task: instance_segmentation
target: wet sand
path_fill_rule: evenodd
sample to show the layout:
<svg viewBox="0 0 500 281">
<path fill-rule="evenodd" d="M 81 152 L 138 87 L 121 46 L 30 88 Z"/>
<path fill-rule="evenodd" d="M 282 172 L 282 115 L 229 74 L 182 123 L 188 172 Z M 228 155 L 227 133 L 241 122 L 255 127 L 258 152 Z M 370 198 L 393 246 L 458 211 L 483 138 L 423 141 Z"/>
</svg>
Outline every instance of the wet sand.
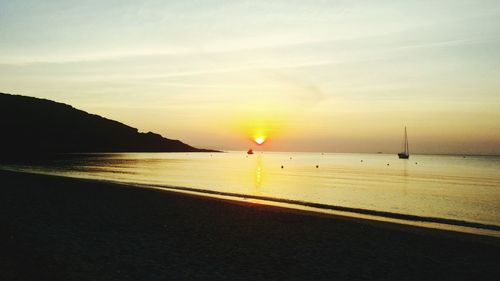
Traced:
<svg viewBox="0 0 500 281">
<path fill-rule="evenodd" d="M 0 280 L 496 280 L 500 274 L 500 239 L 487 237 L 320 214 L 157 190 L 136 188 L 112 183 L 0 171 Z"/>
</svg>

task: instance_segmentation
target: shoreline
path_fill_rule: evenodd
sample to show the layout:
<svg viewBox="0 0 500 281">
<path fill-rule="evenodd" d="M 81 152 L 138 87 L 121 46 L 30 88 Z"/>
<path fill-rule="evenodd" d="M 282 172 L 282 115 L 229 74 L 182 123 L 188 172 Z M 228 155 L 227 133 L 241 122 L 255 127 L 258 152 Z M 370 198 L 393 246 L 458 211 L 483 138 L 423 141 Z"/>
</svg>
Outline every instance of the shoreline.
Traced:
<svg viewBox="0 0 500 281">
<path fill-rule="evenodd" d="M 381 218 L 403 220 L 411 222 L 434 223 L 455 226 L 467 227 L 488 230 L 500 231 L 500 226 L 475 222 L 435 217 L 430 217 L 391 212 L 366 209 L 361 208 L 347 207 L 318 203 L 289 199 L 276 198 L 264 196 L 251 195 L 235 193 L 208 190 L 202 189 L 183 187 L 159 185 L 153 184 L 149 185 L 143 184 L 126 183 L 126 185 L 142 187 L 156 187 L 162 190 L 169 190 L 190 192 L 200 194 L 200 196 L 207 195 L 213 195 L 231 197 L 247 200 L 255 200 L 273 203 L 282 203 L 290 205 L 302 206 L 322 210 L 329 210 L 350 213 L 360 215 L 366 215 Z M 109 181 L 116 183 L 120 184 L 119 182 Z"/>
<path fill-rule="evenodd" d="M 1 188 L 0 205 L 0 247 L 5 250 L 0 254 L 0 279 L 15 280 L 76 280 L 81 279 L 108 280 L 143 280 L 169 276 L 178 279 L 201 280 L 250 280 L 263 279 L 330 280 L 334 278 L 358 280 L 384 279 L 389 280 L 471 280 L 495 280 L 500 273 L 499 264 L 500 238 L 484 236 L 298 210 L 156 189 L 150 189 L 103 181 L 4 171 L 0 171 Z"/>
<path fill-rule="evenodd" d="M 116 184 L 131 187 L 153 189 L 194 195 L 209 198 L 218 198 L 225 201 L 231 201 L 252 202 L 275 207 L 322 214 L 366 220 L 427 228 L 438 230 L 452 231 L 464 233 L 494 237 L 500 238 L 500 226 L 491 224 L 454 219 L 423 216 L 366 209 L 325 204 L 289 199 L 276 198 L 265 196 L 235 193 L 187 187 L 156 184 L 145 184 L 129 182 L 123 182 L 112 180 L 87 178 L 58 175 L 27 171 L 5 170 L 0 169 L 0 171 L 5 171 L 24 174 L 33 174 L 56 177 L 66 178 L 91 182 Z"/>
</svg>

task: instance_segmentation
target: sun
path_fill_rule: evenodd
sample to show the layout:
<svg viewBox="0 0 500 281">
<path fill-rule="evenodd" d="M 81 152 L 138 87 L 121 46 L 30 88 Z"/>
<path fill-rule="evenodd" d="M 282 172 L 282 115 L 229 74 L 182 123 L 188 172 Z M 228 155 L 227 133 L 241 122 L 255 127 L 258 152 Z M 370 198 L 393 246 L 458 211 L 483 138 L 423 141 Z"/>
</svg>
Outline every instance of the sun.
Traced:
<svg viewBox="0 0 500 281">
<path fill-rule="evenodd" d="M 256 136 L 255 138 L 254 136 L 254 141 L 258 144 L 260 145 L 264 143 L 266 139 L 266 137 L 262 136 Z"/>
</svg>

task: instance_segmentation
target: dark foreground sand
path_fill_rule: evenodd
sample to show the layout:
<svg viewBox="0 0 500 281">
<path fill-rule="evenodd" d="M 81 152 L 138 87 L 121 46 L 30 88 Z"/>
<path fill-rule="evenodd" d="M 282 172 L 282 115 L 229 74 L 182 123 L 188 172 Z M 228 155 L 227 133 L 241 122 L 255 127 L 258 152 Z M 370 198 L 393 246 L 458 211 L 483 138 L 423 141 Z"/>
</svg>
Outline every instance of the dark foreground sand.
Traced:
<svg viewBox="0 0 500 281">
<path fill-rule="evenodd" d="M 107 183 L 0 171 L 0 280 L 498 280 L 500 273 L 500 244 L 497 238 L 484 239 L 469 235 L 329 216 L 243 203 L 237 203 L 169 192 L 142 189 Z"/>
</svg>

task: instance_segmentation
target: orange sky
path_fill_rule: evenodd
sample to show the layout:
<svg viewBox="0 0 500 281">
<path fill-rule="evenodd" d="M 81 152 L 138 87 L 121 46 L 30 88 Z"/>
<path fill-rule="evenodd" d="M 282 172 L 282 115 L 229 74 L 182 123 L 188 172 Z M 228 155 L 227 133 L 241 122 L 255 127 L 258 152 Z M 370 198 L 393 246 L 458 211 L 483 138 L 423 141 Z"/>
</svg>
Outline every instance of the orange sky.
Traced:
<svg viewBox="0 0 500 281">
<path fill-rule="evenodd" d="M 0 3 L 0 39 L 0 91 L 46 98 L 67 103 L 81 109 L 123 122 L 144 131 L 152 131 L 201 147 L 220 149 L 248 149 L 255 134 L 266 136 L 268 141 L 258 149 L 298 151 L 373 152 L 398 152 L 404 128 L 408 126 L 411 151 L 419 153 L 500 154 L 500 6 L 497 1 L 441 1 L 437 2 L 376 0 L 362 3 L 327 1 L 230 1 L 211 2 L 173 1 L 98 1 L 91 3 L 72 3 L 55 1 L 9 1 Z"/>
</svg>

